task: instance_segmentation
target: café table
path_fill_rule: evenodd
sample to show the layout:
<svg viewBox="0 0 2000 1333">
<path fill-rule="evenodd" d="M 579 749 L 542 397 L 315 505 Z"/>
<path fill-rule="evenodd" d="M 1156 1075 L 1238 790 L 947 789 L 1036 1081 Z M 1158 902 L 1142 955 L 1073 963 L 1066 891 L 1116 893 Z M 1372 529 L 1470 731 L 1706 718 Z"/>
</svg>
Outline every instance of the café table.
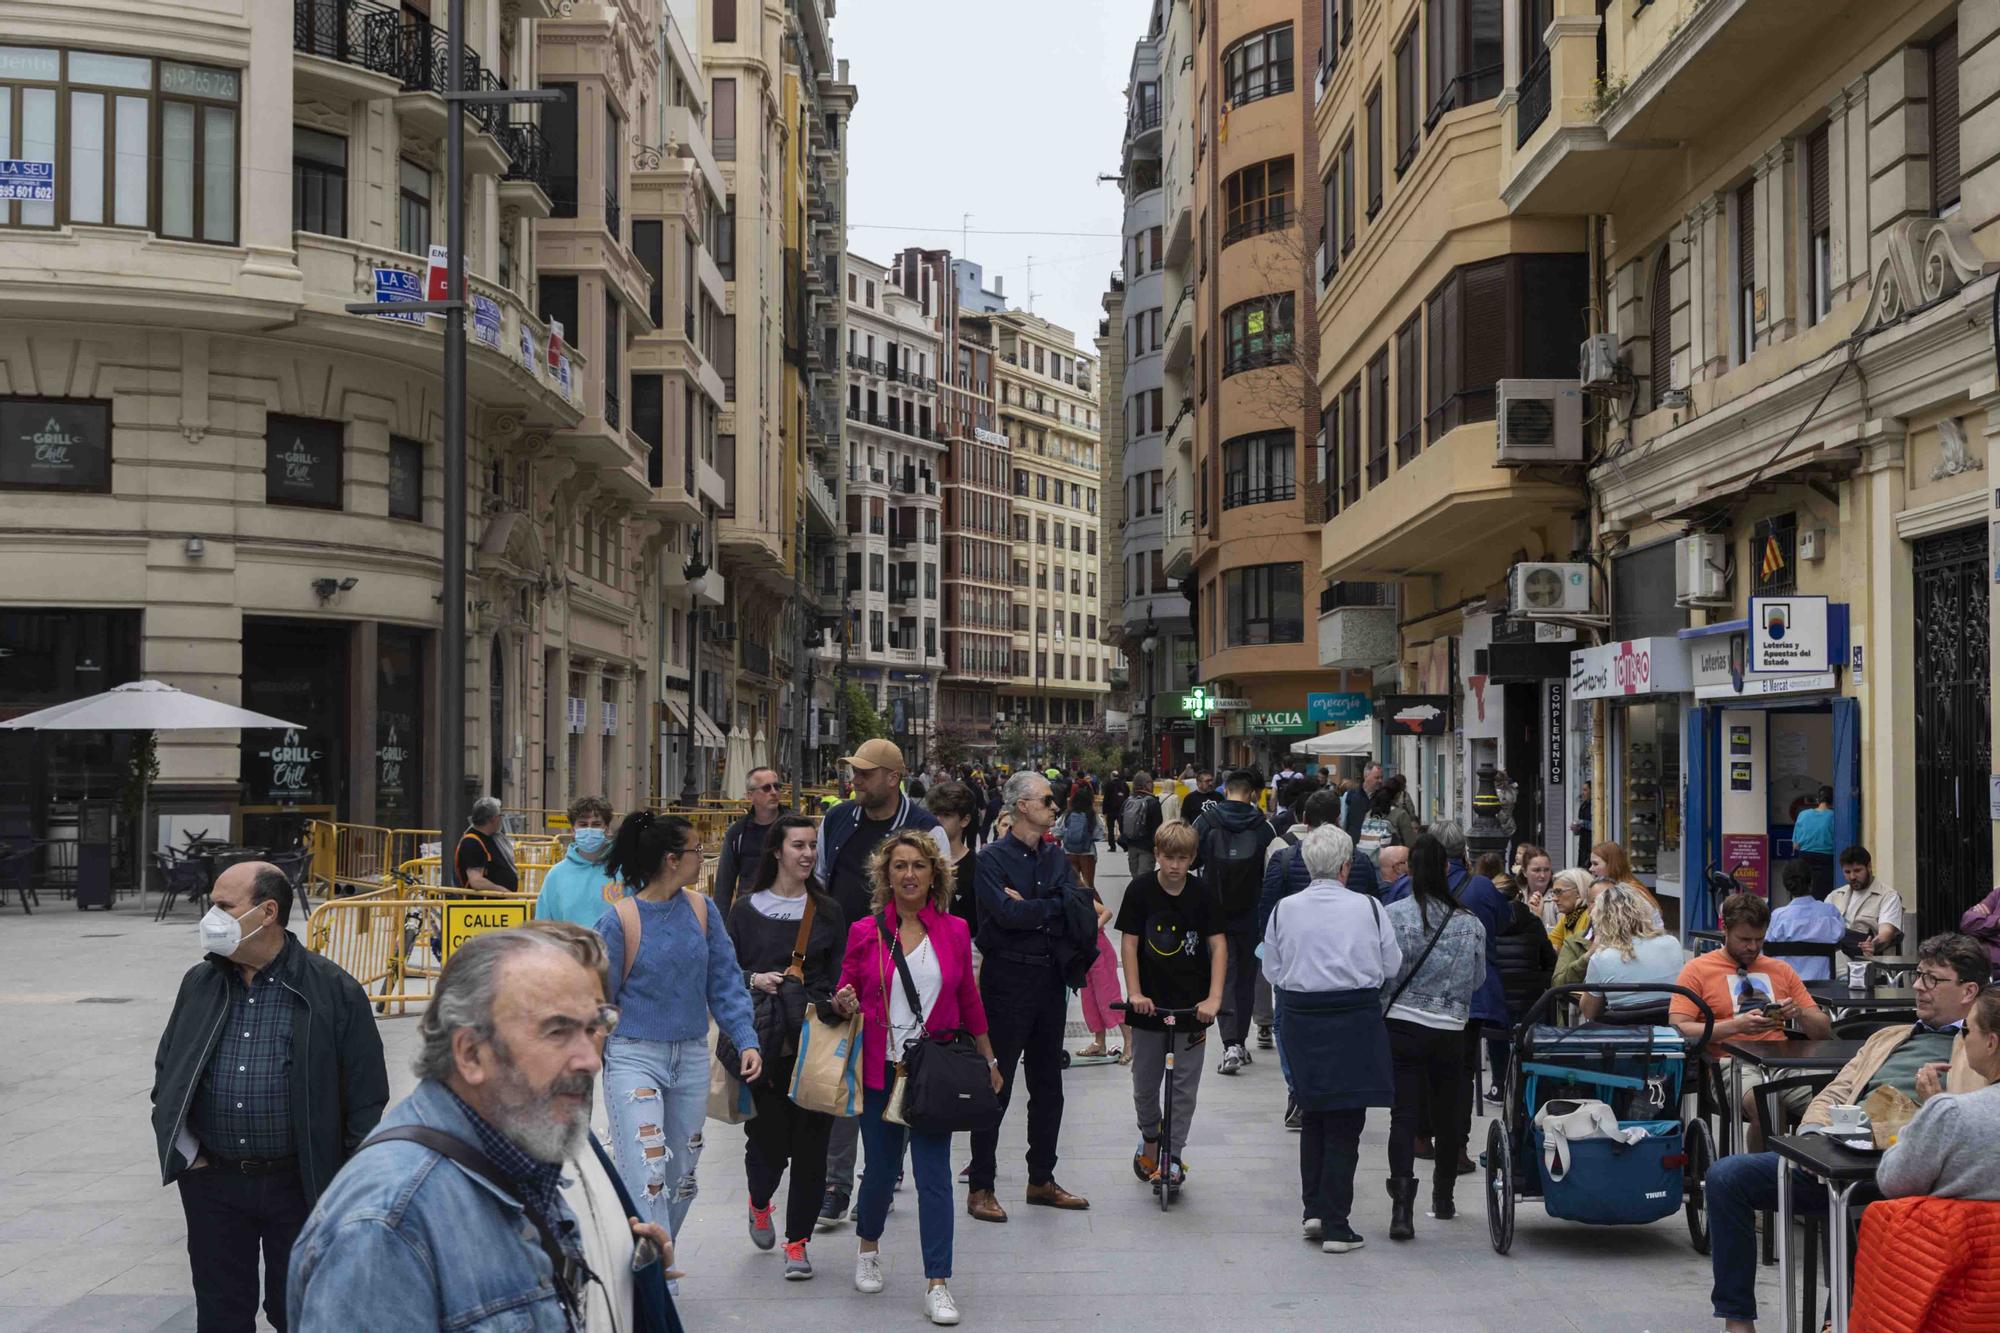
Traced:
<svg viewBox="0 0 2000 1333">
<path fill-rule="evenodd" d="M 1840 1070 L 1857 1054 L 1864 1043 L 1860 1040 L 1786 1038 L 1778 1041 L 1730 1040 L 1719 1043 L 1719 1049 L 1731 1057 L 1731 1103 L 1726 1109 L 1727 1151 L 1732 1154 L 1743 1151 L 1743 1115 L 1744 1069 L 1747 1064 L 1771 1075 Z"/>
<path fill-rule="evenodd" d="M 1847 1224 L 1848 1204 L 1857 1189 L 1874 1181 L 1881 1154 L 1854 1150 L 1824 1134 L 1775 1135 L 1768 1147 L 1779 1156 L 1777 1242 L 1781 1291 L 1781 1327 L 1789 1332 L 1796 1327 L 1790 1232 L 1793 1213 L 1791 1165 L 1799 1168 L 1825 1183 L 1828 1199 L 1828 1250 L 1831 1270 L 1830 1301 L 1833 1333 L 1847 1333 L 1850 1301 L 1849 1287 L 1852 1257 Z"/>
<path fill-rule="evenodd" d="M 1836 1023 L 1848 1015 L 1887 1010 L 1914 1010 L 1916 995 L 1914 988 L 1878 985 L 1864 990 L 1855 990 L 1849 987 L 1844 979 L 1804 982 L 1805 989 Z"/>
<path fill-rule="evenodd" d="M 1871 977 L 1877 977 L 1882 984 L 1906 985 L 1920 961 L 1913 955 L 1879 955 L 1864 957 L 1849 955 L 1850 961 L 1867 962 Z"/>
</svg>

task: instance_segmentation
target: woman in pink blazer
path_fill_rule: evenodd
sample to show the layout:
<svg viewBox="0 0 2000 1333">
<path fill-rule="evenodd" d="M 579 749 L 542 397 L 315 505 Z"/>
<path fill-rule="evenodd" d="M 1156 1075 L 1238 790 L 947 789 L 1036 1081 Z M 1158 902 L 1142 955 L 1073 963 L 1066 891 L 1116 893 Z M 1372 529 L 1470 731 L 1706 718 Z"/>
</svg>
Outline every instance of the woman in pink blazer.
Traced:
<svg viewBox="0 0 2000 1333">
<path fill-rule="evenodd" d="M 885 839 L 871 857 L 872 914 L 850 928 L 840 990 L 833 1001 L 842 1014 L 863 1014 L 862 1060 L 865 1090 L 860 1130 L 867 1156 L 855 1215 L 859 1248 L 854 1286 L 865 1294 L 883 1291 L 879 1242 L 903 1159 L 906 1135 L 918 1194 L 921 1243 L 927 1278 L 926 1313 L 934 1324 L 956 1324 L 960 1315 L 947 1286 L 952 1260 L 953 1204 L 949 1134 L 926 1134 L 884 1121 L 894 1059 L 922 1032 L 966 1031 L 988 1061 L 996 1093 L 1002 1081 L 987 1036 L 987 1020 L 974 975 L 967 923 L 950 913 L 952 871 L 928 834 L 904 830 Z M 922 1013 L 912 1013 L 891 950 L 891 937 L 917 988 Z"/>
</svg>

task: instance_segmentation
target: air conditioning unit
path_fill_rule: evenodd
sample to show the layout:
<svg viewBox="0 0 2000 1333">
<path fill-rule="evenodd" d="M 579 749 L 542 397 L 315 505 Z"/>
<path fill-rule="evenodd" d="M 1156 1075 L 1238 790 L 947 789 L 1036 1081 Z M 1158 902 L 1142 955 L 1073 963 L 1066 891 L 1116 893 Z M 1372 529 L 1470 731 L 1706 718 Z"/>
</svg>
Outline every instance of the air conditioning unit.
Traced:
<svg viewBox="0 0 2000 1333">
<path fill-rule="evenodd" d="M 1533 562 L 1511 566 L 1508 582 L 1509 615 L 1526 617 L 1589 614 L 1591 608 L 1590 565 L 1581 562 L 1571 563 Z"/>
<path fill-rule="evenodd" d="M 1504 379 L 1497 383 L 1497 464 L 1501 466 L 1571 465 L 1583 463 L 1582 392 L 1577 381 Z"/>
<path fill-rule="evenodd" d="M 1704 607 L 1727 606 L 1731 604 L 1727 589 L 1728 552 L 1725 539 L 1718 534 L 1696 533 L 1679 538 L 1675 543 L 1676 605 L 1680 607 Z"/>
<path fill-rule="evenodd" d="M 713 637 L 716 642 L 733 642 L 737 636 L 737 622 L 725 620 L 714 622 L 711 627 Z"/>
<path fill-rule="evenodd" d="M 1619 353 L 1618 340 L 1614 334 L 1600 333 L 1587 338 L 1581 346 L 1579 376 L 1583 392 L 1595 394 L 1612 394 L 1618 392 L 1624 369 Z"/>
</svg>

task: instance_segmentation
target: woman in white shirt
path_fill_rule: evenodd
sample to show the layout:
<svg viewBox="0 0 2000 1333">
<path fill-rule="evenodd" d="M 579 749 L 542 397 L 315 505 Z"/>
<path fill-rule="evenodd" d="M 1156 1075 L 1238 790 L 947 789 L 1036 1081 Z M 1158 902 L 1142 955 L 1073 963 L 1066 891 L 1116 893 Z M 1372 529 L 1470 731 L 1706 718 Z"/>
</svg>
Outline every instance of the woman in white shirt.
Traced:
<svg viewBox="0 0 2000 1333">
<path fill-rule="evenodd" d="M 1264 975 L 1271 984 L 1280 1019 L 1277 1030 L 1301 1115 L 1300 1163 L 1305 1236 L 1321 1240 L 1323 1253 L 1346 1253 L 1365 1243 L 1349 1224 L 1359 1140 L 1368 1107 L 1393 1105 L 1393 1079 L 1388 1038 L 1381 1007 L 1381 988 L 1396 975 L 1403 959 L 1388 915 L 1374 898 L 1349 891 L 1343 883 L 1354 851 L 1349 835 L 1330 823 L 1307 832 L 1298 849 L 1312 879 L 1304 890 L 1283 899 L 1271 916 L 1262 946 Z"/>
<path fill-rule="evenodd" d="M 1605 883 L 1591 909 L 1591 949 L 1585 975 L 1586 983 L 1675 983 L 1686 960 L 1679 941 L 1659 928 L 1654 905 L 1626 884 Z M 1581 995 L 1578 1002 L 1584 1019 L 1597 1020 L 1608 1010 L 1614 1012 L 1658 1004 L 1670 999 L 1669 991 Z"/>
</svg>

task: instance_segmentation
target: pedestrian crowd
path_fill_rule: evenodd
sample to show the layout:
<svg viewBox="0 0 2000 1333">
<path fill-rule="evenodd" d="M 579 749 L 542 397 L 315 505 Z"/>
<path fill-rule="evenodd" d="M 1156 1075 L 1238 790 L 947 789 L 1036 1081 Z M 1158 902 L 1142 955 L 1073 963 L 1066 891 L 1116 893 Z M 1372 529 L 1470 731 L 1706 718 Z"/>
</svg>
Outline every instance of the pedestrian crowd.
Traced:
<svg viewBox="0 0 2000 1333">
<path fill-rule="evenodd" d="M 1690 1039 L 1765 1041 L 1832 1033 L 1807 983 L 1836 946 L 1869 956 L 1901 945 L 1901 898 L 1874 879 L 1867 848 L 1840 852 L 1841 888 L 1811 856 L 1785 867 L 1786 906 L 1734 892 L 1719 907 L 1722 947 L 1689 960 L 1618 843 L 1581 846 L 1576 868 L 1527 843 L 1475 857 L 1456 822 L 1421 823 L 1404 783 L 1372 764 L 1345 786 L 1287 771 L 1270 789 L 1256 771 L 1196 772 L 1186 793 L 1146 773 L 909 774 L 895 744 L 873 739 L 846 757 L 854 793 L 813 820 L 784 810 L 776 771 L 749 774 L 746 813 L 707 849 L 688 820 L 578 799 L 565 858 L 543 878 L 533 923 L 461 941 L 445 963 L 421 1022 L 416 1091 L 393 1107 L 370 1000 L 350 976 L 287 933 L 293 893 L 282 871 L 253 862 L 220 875 L 155 1062 L 154 1119 L 164 1180 L 181 1189 L 201 1329 L 300 1329 L 435 1326 L 675 1330 L 676 1257 L 713 1125 L 742 1125 L 748 1242 L 782 1252 L 784 1280 L 812 1279 L 814 1236 L 853 1223 L 853 1287 L 880 1294 L 892 1197 L 911 1178 L 926 1317 L 953 1325 L 954 1186 L 971 1220 L 1003 1225 L 998 1130 L 1022 1091 L 1026 1206 L 1082 1212 L 1090 1202 L 1057 1181 L 1067 1064 L 1115 1059 L 1132 1079 L 1135 1177 L 1169 1197 L 1188 1187 L 1203 1071 L 1238 1078 L 1271 1051 L 1283 1089 L 1282 1125 L 1298 1133 L 1301 1235 L 1331 1255 L 1355 1251 L 1354 1183 L 1368 1111 L 1387 1110 L 1391 1241 L 1416 1238 L 1421 1162 L 1430 1163 L 1427 1218 L 1453 1218 L 1485 1052 L 1491 1100 L 1507 1095 L 1508 1034 L 1554 985 L 1656 985 L 1673 991 L 1582 994 L 1578 1021 L 1672 1025 Z M 1880 1193 L 2000 1200 L 1991 1142 L 2000 1122 L 2000 994 L 2000 889 L 1916 952 L 1915 1023 L 1879 1028 L 1824 1089 L 1792 1089 L 1791 1116 L 1807 1127 L 1887 1086 L 1921 1106 L 1877 1175 Z M 1755 1138 L 1707 1173 L 1716 1314 L 1733 1331 L 1754 1328 L 1755 1216 L 1775 1207 L 1780 1162 Z M 495 805 L 482 798 L 454 852 L 463 881 L 497 887 L 515 875 Z M 1096 890 L 1100 846 L 1124 854 L 1131 877 L 1115 914 Z M 1065 1042 L 1070 991 L 1080 991 L 1090 1045 L 1071 1053 Z M 953 1179 L 952 1139 L 967 1135 L 970 1161 Z M 719 854 L 711 893 L 697 888 L 709 852 Z M 590 1131 L 598 1096 L 610 1127 L 604 1142 Z"/>
</svg>

